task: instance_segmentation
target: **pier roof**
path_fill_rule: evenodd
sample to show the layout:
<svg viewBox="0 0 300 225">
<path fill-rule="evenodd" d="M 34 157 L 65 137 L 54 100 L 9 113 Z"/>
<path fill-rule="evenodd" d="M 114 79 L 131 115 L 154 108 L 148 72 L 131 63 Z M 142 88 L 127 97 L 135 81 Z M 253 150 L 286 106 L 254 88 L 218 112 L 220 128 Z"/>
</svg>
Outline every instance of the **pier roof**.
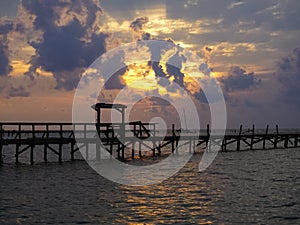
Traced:
<svg viewBox="0 0 300 225">
<path fill-rule="evenodd" d="M 96 104 L 91 106 L 93 109 L 97 110 L 102 108 L 111 109 L 111 108 L 118 109 L 123 109 L 127 108 L 127 106 L 122 104 L 116 104 L 100 103 L 96 103 Z"/>
</svg>

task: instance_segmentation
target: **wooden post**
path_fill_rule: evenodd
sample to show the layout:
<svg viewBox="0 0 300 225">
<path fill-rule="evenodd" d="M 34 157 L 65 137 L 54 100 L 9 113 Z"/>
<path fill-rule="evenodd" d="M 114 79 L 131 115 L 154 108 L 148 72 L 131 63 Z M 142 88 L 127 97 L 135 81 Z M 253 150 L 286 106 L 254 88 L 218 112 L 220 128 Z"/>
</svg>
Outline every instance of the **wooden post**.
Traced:
<svg viewBox="0 0 300 225">
<path fill-rule="evenodd" d="M 265 133 L 265 136 L 263 138 L 263 149 L 267 148 L 266 147 L 266 140 L 268 135 L 269 125 L 267 125 Z"/>
<path fill-rule="evenodd" d="M 285 135 L 284 146 L 286 148 L 288 148 L 289 136 L 287 135 Z"/>
<path fill-rule="evenodd" d="M 250 150 L 253 150 L 254 136 L 255 130 L 255 126 L 253 123 L 252 128 L 252 133 L 250 146 Z"/>
<path fill-rule="evenodd" d="M 63 144 L 60 143 L 59 146 L 59 163 L 62 163 L 62 148 Z"/>
<path fill-rule="evenodd" d="M 35 139 L 35 125 L 32 125 L 32 138 Z"/>
<path fill-rule="evenodd" d="M 15 156 L 16 160 L 16 164 L 20 163 L 19 162 L 19 150 L 20 144 L 16 144 L 16 152 Z"/>
<path fill-rule="evenodd" d="M 119 141 L 117 147 L 118 158 L 120 158 L 121 144 Z"/>
<path fill-rule="evenodd" d="M 2 138 L 0 141 L 0 165 L 4 164 L 3 163 L 3 149 Z"/>
<path fill-rule="evenodd" d="M 84 144 L 86 148 L 86 159 L 88 162 L 89 158 L 89 144 L 87 143 Z M 86 141 L 86 140 L 85 139 L 85 141 Z"/>
<path fill-rule="evenodd" d="M 161 146 L 159 141 L 158 143 L 157 150 L 158 150 L 158 154 L 160 157 L 161 153 Z"/>
<path fill-rule="evenodd" d="M 121 144 L 122 150 L 121 148 L 122 152 L 122 159 L 124 162 L 125 158 L 125 146 L 122 142 Z"/>
<path fill-rule="evenodd" d="M 278 125 L 276 125 L 276 134 L 274 140 L 274 149 L 277 149 L 278 135 L 279 131 L 278 130 Z"/>
<path fill-rule="evenodd" d="M 155 157 L 155 153 L 156 145 L 155 141 L 152 141 L 153 145 L 152 153 L 153 151 L 153 157 Z"/>
<path fill-rule="evenodd" d="M 135 142 L 133 142 L 132 145 L 132 159 L 134 159 L 135 153 L 134 149 L 135 145 Z"/>
<path fill-rule="evenodd" d="M 176 125 L 172 124 L 172 152 L 176 151 L 175 150 L 175 136 L 176 138 L 175 130 L 175 126 Z"/>
<path fill-rule="evenodd" d="M 48 144 L 44 144 L 44 162 L 47 163 L 48 162 L 47 158 L 47 154 Z"/>
<path fill-rule="evenodd" d="M 142 158 L 142 153 L 141 149 L 142 145 L 142 141 L 140 139 L 139 141 L 139 157 Z"/>
<path fill-rule="evenodd" d="M 207 135 L 206 144 L 206 148 L 209 152 L 210 148 L 210 142 L 209 144 L 210 140 L 210 128 L 209 124 L 207 124 L 207 129 L 206 131 Z"/>
<path fill-rule="evenodd" d="M 32 166 L 34 163 L 34 144 L 31 144 L 30 149 L 30 162 Z"/>
<path fill-rule="evenodd" d="M 222 147 L 222 151 L 226 152 L 227 150 L 227 141 L 226 137 L 223 138 Z"/>
<path fill-rule="evenodd" d="M 74 147 L 75 143 L 73 142 L 71 142 L 71 161 L 74 161 Z"/>
<path fill-rule="evenodd" d="M 240 125 L 239 135 L 237 139 L 237 151 L 240 151 L 241 135 L 242 133 L 242 125 Z"/>
<path fill-rule="evenodd" d="M 18 128 L 19 132 L 18 133 L 19 140 L 21 140 L 21 128 L 22 130 L 21 125 L 19 125 Z"/>
<path fill-rule="evenodd" d="M 4 137 L 3 133 L 4 135 L 4 129 L 3 131 L 4 127 L 1 123 L 0 125 L 0 165 L 3 164 L 3 135 Z"/>
</svg>

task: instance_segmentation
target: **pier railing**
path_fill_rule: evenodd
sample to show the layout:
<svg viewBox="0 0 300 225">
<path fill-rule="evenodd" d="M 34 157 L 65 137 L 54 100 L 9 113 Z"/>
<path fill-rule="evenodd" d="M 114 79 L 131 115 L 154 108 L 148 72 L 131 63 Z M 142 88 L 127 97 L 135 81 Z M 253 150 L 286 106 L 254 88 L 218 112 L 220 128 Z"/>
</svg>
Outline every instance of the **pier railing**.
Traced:
<svg viewBox="0 0 300 225">
<path fill-rule="evenodd" d="M 48 150 L 57 155 L 60 163 L 62 159 L 63 146 L 70 145 L 71 160 L 74 160 L 74 153 L 83 148 L 86 153 L 86 159 L 89 159 L 89 145 L 96 145 L 96 159 L 100 158 L 100 154 L 98 150 L 103 147 L 112 155 L 116 153 L 118 158 L 125 159 L 125 149 L 132 151 L 132 158 L 135 158 L 135 148 L 137 143 L 139 157 L 142 157 L 142 146 L 152 152 L 153 156 L 161 154 L 163 150 L 173 152 L 182 146 L 188 146 L 190 152 L 200 148 L 206 151 L 210 150 L 212 145 L 220 147 L 221 151 L 235 151 L 275 148 L 296 148 L 299 146 L 300 136 L 299 130 L 291 129 L 279 130 L 278 126 L 270 130 L 268 125 L 265 129 L 255 129 L 254 125 L 250 128 L 244 129 L 241 125 L 239 129 L 229 129 L 225 131 L 210 130 L 209 124 L 206 128 L 199 131 L 193 130 L 177 129 L 174 125 L 166 131 L 161 131 L 157 130 L 157 124 L 153 123 L 144 123 L 140 121 L 135 121 L 127 123 L 38 123 L 0 122 L 0 162 L 3 162 L 3 146 L 15 146 L 15 154 L 16 162 L 18 163 L 20 155 L 29 150 L 30 152 L 30 161 L 33 165 L 33 157 L 35 146 L 44 146 L 44 161 L 47 162 Z M 99 136 L 102 142 L 100 147 Z"/>
</svg>

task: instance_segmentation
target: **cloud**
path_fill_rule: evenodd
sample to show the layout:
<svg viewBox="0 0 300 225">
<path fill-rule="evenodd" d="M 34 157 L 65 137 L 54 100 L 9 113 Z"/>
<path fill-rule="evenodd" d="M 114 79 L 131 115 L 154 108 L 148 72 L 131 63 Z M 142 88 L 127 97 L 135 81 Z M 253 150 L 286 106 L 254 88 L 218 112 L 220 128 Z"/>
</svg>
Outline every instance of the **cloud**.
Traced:
<svg viewBox="0 0 300 225">
<path fill-rule="evenodd" d="M 239 91 L 248 90 L 258 85 L 261 82 L 255 76 L 254 72 L 248 73 L 245 70 L 238 66 L 233 66 L 228 70 L 228 75 L 220 79 L 221 82 L 226 92 L 232 92 Z"/>
<path fill-rule="evenodd" d="M 12 22 L 7 20 L 3 20 L 5 21 L 0 21 L 0 76 L 8 76 L 11 71 L 12 71 L 12 67 L 10 66 L 9 57 L 8 43 L 7 39 L 7 35 L 13 28 Z"/>
<path fill-rule="evenodd" d="M 1 22 L 0 25 L 0 35 L 4 35 L 10 32 L 13 28 L 13 24 L 12 22 L 8 20 L 5 20 Z"/>
<path fill-rule="evenodd" d="M 276 76 L 283 88 L 283 93 L 285 96 L 298 98 L 300 94 L 300 88 L 299 90 L 300 84 L 300 48 L 295 48 L 292 52 L 292 53 L 285 57 L 283 57 L 277 65 L 277 69 Z"/>
<path fill-rule="evenodd" d="M 16 97 L 29 97 L 30 95 L 30 93 L 23 87 L 25 86 L 20 85 L 17 87 L 12 87 L 14 86 L 10 87 L 10 88 L 7 92 L 7 96 L 6 96 L 7 98 Z"/>
<path fill-rule="evenodd" d="M 88 67 L 95 59 L 106 51 L 106 40 L 109 35 L 105 33 L 99 32 L 99 28 L 97 22 L 102 11 L 97 2 L 93 0 L 83 1 L 78 0 L 72 1 L 52 0 L 54 1 L 34 1 L 24 0 L 22 3 L 23 7 L 35 16 L 34 25 L 34 29 L 43 31 L 42 39 L 29 44 L 36 50 L 36 54 L 32 59 L 32 65 L 28 72 L 34 71 L 39 67 L 46 71 L 53 73 L 57 83 L 57 88 L 62 88 L 70 91 L 76 87 L 84 69 Z"/>
<path fill-rule="evenodd" d="M 145 40 L 149 40 L 153 37 L 152 36 L 150 33 L 144 31 L 145 23 L 146 25 L 149 21 L 149 18 L 147 17 L 139 17 L 141 18 L 137 18 L 132 22 L 131 23 L 129 27 L 133 30 L 136 35 L 138 39 Z"/>
<path fill-rule="evenodd" d="M 146 17 L 142 17 L 138 18 L 130 24 L 130 28 L 134 30 L 135 32 L 139 32 L 143 31 L 144 25 L 149 22 L 149 19 Z"/>
<path fill-rule="evenodd" d="M 12 68 L 9 63 L 8 53 L 8 49 L 6 44 L 1 41 L 0 42 L 0 76 L 8 76 L 8 75 L 12 70 Z"/>
</svg>

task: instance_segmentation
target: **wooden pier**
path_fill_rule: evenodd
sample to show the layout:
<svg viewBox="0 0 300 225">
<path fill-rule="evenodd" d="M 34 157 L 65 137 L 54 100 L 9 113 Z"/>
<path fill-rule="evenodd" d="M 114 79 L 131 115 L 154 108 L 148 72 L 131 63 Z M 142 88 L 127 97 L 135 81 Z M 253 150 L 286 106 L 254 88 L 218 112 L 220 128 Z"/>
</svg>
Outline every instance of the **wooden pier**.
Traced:
<svg viewBox="0 0 300 225">
<path fill-rule="evenodd" d="M 34 155 L 36 151 L 43 151 L 43 161 L 48 163 L 48 158 L 49 152 L 55 153 L 58 162 L 63 162 L 63 155 L 72 161 L 75 160 L 75 153 L 80 150 L 85 153 L 85 158 L 89 160 L 89 145 L 96 145 L 96 160 L 101 159 L 101 154 L 100 147 L 104 148 L 112 155 L 121 160 L 126 159 L 125 152 L 131 152 L 131 159 L 143 156 L 142 147 L 147 149 L 154 156 L 158 156 L 162 154 L 168 154 L 175 151 L 180 147 L 184 146 L 191 152 L 201 149 L 204 151 L 210 151 L 211 145 L 218 146 L 222 152 L 231 151 L 236 151 L 266 149 L 289 148 L 298 148 L 300 139 L 300 133 L 293 131 L 279 131 L 278 125 L 271 131 L 268 125 L 265 130 L 256 130 L 254 125 L 249 129 L 243 129 L 242 125 L 238 130 L 230 130 L 226 131 L 224 137 L 220 136 L 216 131 L 211 131 L 209 126 L 196 135 L 191 131 L 185 131 L 180 129 L 176 129 L 174 125 L 170 128 L 165 136 L 161 136 L 154 123 L 143 123 L 140 121 L 125 123 L 16 123 L 0 123 L 0 162 L 5 163 L 3 155 L 3 150 L 7 147 L 10 149 L 15 149 L 15 162 L 19 164 L 19 156 L 29 152 L 29 162 L 34 165 Z M 66 145 L 70 150 L 67 157 L 65 150 Z"/>
</svg>

